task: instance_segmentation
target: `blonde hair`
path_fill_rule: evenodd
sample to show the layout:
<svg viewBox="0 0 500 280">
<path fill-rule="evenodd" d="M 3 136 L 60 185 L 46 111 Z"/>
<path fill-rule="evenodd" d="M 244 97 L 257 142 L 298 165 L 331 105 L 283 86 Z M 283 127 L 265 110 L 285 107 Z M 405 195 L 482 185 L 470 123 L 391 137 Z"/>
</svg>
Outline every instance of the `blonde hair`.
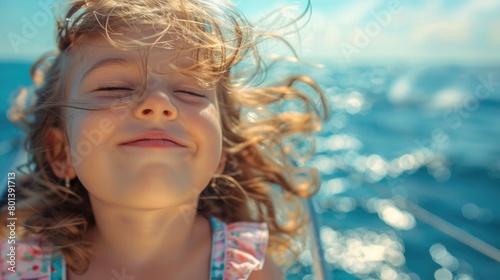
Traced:
<svg viewBox="0 0 500 280">
<path fill-rule="evenodd" d="M 251 221 L 267 223 L 270 231 L 269 252 L 280 265 L 289 266 L 297 256 L 306 233 L 307 218 L 301 200 L 314 194 L 319 186 L 318 173 L 313 169 L 296 164 L 314 153 L 311 135 L 319 129 L 322 117 L 326 119 L 328 112 L 321 89 L 310 78 L 303 76 L 292 76 L 278 84 L 267 86 L 247 86 L 265 72 L 266 68 L 257 48 L 262 41 L 271 38 L 282 40 L 280 36 L 265 32 L 255 32 L 249 22 L 227 1 L 187 0 L 79 0 L 69 2 L 67 12 L 58 22 L 58 51 L 51 60 L 44 56 L 32 67 L 34 81 L 37 72 L 44 72 L 44 80 L 36 90 L 36 103 L 25 110 L 22 122 L 29 128 L 26 144 L 30 159 L 26 165 L 29 182 L 25 199 L 19 203 L 18 213 L 24 217 L 24 226 L 27 236 L 42 236 L 42 243 L 50 244 L 64 255 L 70 268 L 82 274 L 89 265 L 89 247 L 82 240 L 86 231 L 94 222 L 87 191 L 77 178 L 71 181 L 72 189 L 67 189 L 53 172 L 45 153 L 49 148 L 44 141 L 50 127 L 64 127 L 63 107 L 85 107 L 81 104 L 72 104 L 65 101 L 66 87 L 64 76 L 70 73 L 70 60 L 75 58 L 75 52 L 82 39 L 89 36 L 101 35 L 118 48 L 159 46 L 172 49 L 172 41 L 160 41 L 163 35 L 174 36 L 178 53 L 189 53 L 192 63 L 176 70 L 196 78 L 202 83 L 216 85 L 223 130 L 223 147 L 228 159 L 223 173 L 214 175 L 215 189 L 210 184 L 201 192 L 197 211 L 203 215 L 219 217 L 226 222 Z M 133 31 L 143 24 L 154 28 L 154 36 L 140 41 L 123 37 L 124 31 Z M 297 85 L 308 85 L 318 100 L 299 89 Z M 236 71 L 234 67 L 246 60 L 250 60 L 253 72 L 247 66 Z M 291 110 L 287 105 L 288 100 L 300 106 L 300 111 Z M 245 80 L 237 77 L 243 73 Z M 254 117 L 245 119 L 248 114 Z"/>
</svg>

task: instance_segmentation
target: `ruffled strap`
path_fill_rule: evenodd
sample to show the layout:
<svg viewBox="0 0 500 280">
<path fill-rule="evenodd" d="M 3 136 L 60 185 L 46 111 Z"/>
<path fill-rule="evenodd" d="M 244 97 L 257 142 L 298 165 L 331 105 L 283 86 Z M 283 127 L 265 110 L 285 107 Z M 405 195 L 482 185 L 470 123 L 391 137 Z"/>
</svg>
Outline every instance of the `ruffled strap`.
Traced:
<svg viewBox="0 0 500 280">
<path fill-rule="evenodd" d="M 213 237 L 211 275 L 211 280 L 234 280 L 247 279 L 253 270 L 259 270 L 263 267 L 269 236 L 269 232 L 266 223 L 240 222 L 226 224 L 220 220 L 214 217 L 210 217 L 213 231 Z"/>
<path fill-rule="evenodd" d="M 5 240 L 1 240 L 0 247 L 0 258 L 2 271 L 0 275 L 0 279 L 5 280 L 65 280 L 65 265 L 63 257 L 53 258 L 52 254 L 44 253 L 39 246 L 39 238 L 31 238 L 33 239 L 19 240 L 15 240 L 14 244 L 13 239 Z M 15 254 L 12 253 L 14 250 Z"/>
</svg>

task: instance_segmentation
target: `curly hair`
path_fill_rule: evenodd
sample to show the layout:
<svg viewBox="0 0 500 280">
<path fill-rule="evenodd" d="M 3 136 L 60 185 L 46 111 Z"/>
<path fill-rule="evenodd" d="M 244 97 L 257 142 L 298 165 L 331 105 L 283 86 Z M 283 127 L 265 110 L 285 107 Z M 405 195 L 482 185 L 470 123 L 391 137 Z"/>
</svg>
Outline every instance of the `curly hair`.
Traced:
<svg viewBox="0 0 500 280">
<path fill-rule="evenodd" d="M 203 189 L 199 197 L 197 212 L 206 216 L 215 216 L 227 222 L 245 221 L 266 222 L 270 231 L 269 252 L 277 263 L 285 267 L 289 266 L 297 257 L 306 234 L 307 216 L 303 208 L 303 199 L 312 196 L 319 188 L 319 176 L 314 169 L 302 166 L 301 162 L 314 153 L 312 134 L 319 130 L 322 118 L 328 118 L 328 109 L 322 92 L 311 78 L 304 76 L 291 76 L 272 85 L 261 85 L 258 80 L 268 67 L 259 53 L 258 45 L 269 38 L 279 40 L 289 46 L 283 38 L 270 32 L 259 32 L 227 1 L 189 0 L 79 0 L 68 2 L 66 11 L 57 22 L 57 34 L 58 52 L 43 57 L 32 66 L 32 78 L 37 83 L 35 103 L 24 110 L 19 120 L 29 129 L 25 147 L 30 157 L 28 163 L 23 166 L 29 180 L 25 198 L 18 206 L 18 215 L 22 215 L 26 236 L 41 236 L 43 244 L 49 244 L 64 256 L 70 268 L 79 274 L 85 272 L 89 263 L 90 247 L 82 241 L 86 230 L 95 223 L 87 191 L 78 178 L 72 180 L 69 190 L 53 172 L 45 153 L 49 148 L 45 140 L 51 127 L 64 128 L 64 106 L 89 110 L 102 109 L 89 107 L 84 104 L 73 104 L 65 100 L 72 58 L 76 55 L 74 49 L 86 38 L 93 36 L 104 36 L 111 45 L 120 48 L 159 46 L 172 50 L 173 43 L 179 54 L 187 52 L 192 59 L 191 64 L 174 69 L 205 83 L 216 85 L 223 132 L 223 148 L 227 158 L 223 174 L 216 174 L 213 181 L 219 186 L 213 189 L 210 184 Z M 142 26 L 153 27 L 154 35 L 140 40 L 125 37 L 126 31 L 135 31 Z M 294 110 L 290 103 L 298 105 L 301 110 Z M 43 73 L 43 81 L 39 81 L 38 73 Z M 167 34 L 171 40 L 160 40 Z"/>
</svg>

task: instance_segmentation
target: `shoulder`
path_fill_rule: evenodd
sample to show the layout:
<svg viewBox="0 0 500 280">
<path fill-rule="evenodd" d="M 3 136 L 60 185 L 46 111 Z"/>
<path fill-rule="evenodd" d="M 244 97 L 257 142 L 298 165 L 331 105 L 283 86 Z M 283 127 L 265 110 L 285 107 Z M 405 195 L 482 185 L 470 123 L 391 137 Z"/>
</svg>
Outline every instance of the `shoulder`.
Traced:
<svg viewBox="0 0 500 280">
<path fill-rule="evenodd" d="M 281 270 L 277 264 L 275 263 L 270 255 L 266 255 L 265 261 L 263 266 L 261 270 L 257 270 L 251 273 L 250 278 L 249 276 L 248 280 L 263 280 L 270 279 L 283 280 L 284 276 Z"/>
</svg>

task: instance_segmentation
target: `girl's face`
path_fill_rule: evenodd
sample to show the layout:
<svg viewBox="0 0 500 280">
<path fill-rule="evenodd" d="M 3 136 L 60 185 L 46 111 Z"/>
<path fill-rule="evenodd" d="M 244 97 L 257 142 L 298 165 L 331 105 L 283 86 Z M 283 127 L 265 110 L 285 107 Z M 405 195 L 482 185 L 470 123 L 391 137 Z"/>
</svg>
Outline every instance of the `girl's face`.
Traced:
<svg viewBox="0 0 500 280">
<path fill-rule="evenodd" d="M 166 62 L 175 52 L 159 48 L 153 48 L 148 58 L 147 67 L 166 74 L 155 74 L 149 71 L 146 91 L 140 101 L 125 108 L 98 110 L 67 109 L 66 114 L 68 118 L 66 125 L 72 165 L 76 174 L 93 199 L 121 206 L 149 209 L 195 203 L 200 192 L 209 182 L 215 172 L 221 172 L 223 165 L 221 161 L 222 147 L 222 134 L 215 89 L 202 87 L 195 79 L 173 71 Z M 135 97 L 134 91 L 142 85 L 141 79 L 145 78 L 141 54 L 139 50 L 121 50 L 112 46 L 102 37 L 85 40 L 78 48 L 78 54 L 73 60 L 68 97 L 71 101 L 91 103 L 97 105 L 112 104 Z"/>
</svg>

